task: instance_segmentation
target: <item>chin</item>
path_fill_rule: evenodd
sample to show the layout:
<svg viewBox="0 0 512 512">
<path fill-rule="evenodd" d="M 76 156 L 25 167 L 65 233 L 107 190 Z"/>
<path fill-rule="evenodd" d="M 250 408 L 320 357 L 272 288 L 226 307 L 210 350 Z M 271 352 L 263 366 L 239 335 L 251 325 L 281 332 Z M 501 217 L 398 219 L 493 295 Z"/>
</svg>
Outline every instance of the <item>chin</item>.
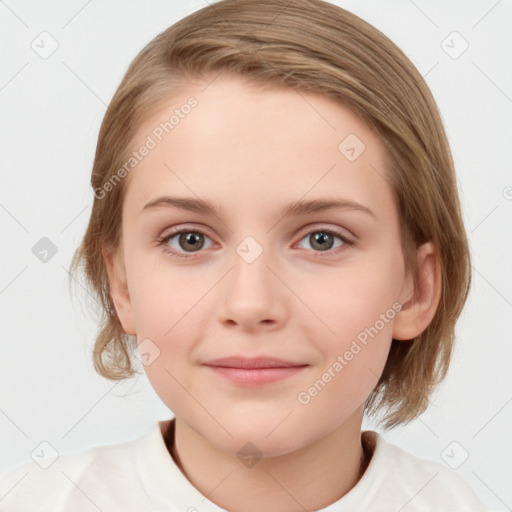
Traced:
<svg viewBox="0 0 512 512">
<path fill-rule="evenodd" d="M 245 452 L 260 457 L 275 457 L 284 455 L 297 450 L 315 440 L 307 439 L 304 431 L 301 430 L 300 426 L 287 419 L 280 423 L 286 415 L 281 415 L 279 422 L 259 414 L 227 419 L 225 424 L 229 426 L 228 430 L 231 436 L 227 435 L 223 430 L 218 428 L 209 432 L 203 430 L 199 431 L 208 441 L 227 453 L 238 455 Z"/>
</svg>

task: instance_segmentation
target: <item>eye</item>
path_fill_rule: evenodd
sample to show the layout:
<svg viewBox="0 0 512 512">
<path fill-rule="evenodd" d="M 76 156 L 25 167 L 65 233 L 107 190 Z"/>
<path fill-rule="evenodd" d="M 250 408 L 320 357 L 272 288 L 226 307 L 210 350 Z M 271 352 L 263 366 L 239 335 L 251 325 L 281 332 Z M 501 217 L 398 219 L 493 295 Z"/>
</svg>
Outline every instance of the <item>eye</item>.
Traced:
<svg viewBox="0 0 512 512">
<path fill-rule="evenodd" d="M 326 253 L 330 255 L 337 253 L 353 245 L 353 242 L 343 234 L 333 229 L 326 229 L 322 228 L 307 232 L 301 240 L 306 240 L 314 251 L 318 253 Z M 336 239 L 340 242 L 336 246 Z M 323 254 L 318 255 L 323 256 Z"/>
<path fill-rule="evenodd" d="M 205 239 L 210 240 L 205 234 L 200 231 L 188 229 L 183 229 L 159 238 L 157 242 L 163 247 L 165 251 L 170 253 L 174 256 L 181 257 L 186 257 L 186 253 L 194 253 L 199 251 L 205 247 Z"/>
</svg>

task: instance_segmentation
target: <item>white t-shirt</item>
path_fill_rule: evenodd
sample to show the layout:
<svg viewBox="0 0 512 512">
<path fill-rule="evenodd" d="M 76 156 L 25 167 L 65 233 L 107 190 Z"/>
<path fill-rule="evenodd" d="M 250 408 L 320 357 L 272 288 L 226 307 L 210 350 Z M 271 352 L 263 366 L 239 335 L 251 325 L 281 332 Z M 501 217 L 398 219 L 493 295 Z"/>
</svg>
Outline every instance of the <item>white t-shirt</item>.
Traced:
<svg viewBox="0 0 512 512">
<path fill-rule="evenodd" d="M 153 428 L 137 440 L 118 444 L 96 447 L 80 453 L 58 456 L 46 470 L 39 465 L 47 466 L 51 459 L 27 463 L 0 474 L 0 512 L 110 512 L 119 511 L 126 512 L 171 511 L 189 512 L 224 511 L 204 497 L 184 476 L 167 450 L 163 435 L 172 420 L 157 422 Z M 320 512 L 345 512 L 364 511 L 387 512 L 452 512 L 459 511 L 486 512 L 467 483 L 453 471 L 441 464 L 421 459 L 388 442 L 376 431 L 363 431 L 363 440 L 374 451 L 369 464 L 360 481 L 341 499 L 325 508 Z"/>
</svg>

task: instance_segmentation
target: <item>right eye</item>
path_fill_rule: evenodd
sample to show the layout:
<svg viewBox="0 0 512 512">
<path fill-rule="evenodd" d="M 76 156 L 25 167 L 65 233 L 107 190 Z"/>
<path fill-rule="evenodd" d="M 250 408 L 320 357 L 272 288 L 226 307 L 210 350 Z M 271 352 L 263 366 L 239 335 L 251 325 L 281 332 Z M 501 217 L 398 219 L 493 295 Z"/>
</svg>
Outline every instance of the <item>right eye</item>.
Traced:
<svg viewBox="0 0 512 512">
<path fill-rule="evenodd" d="M 200 231 L 188 229 L 179 229 L 165 235 L 158 239 L 158 244 L 162 246 L 165 252 L 177 257 L 187 257 L 186 253 L 195 253 L 200 251 L 205 245 L 205 239 L 212 241 L 209 237 Z M 171 241 L 171 245 L 167 243 Z"/>
</svg>

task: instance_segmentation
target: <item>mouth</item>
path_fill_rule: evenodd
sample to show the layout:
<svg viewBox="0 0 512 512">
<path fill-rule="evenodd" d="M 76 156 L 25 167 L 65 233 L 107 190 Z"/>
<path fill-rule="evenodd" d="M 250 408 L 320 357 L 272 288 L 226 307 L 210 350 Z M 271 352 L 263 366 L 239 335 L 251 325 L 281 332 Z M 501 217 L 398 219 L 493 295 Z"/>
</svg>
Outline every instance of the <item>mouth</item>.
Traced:
<svg viewBox="0 0 512 512">
<path fill-rule="evenodd" d="M 237 384 L 246 385 L 262 385 L 278 381 L 296 375 L 304 370 L 309 364 L 294 362 L 275 358 L 267 357 L 249 358 L 237 356 L 206 361 L 203 365 L 216 375 Z"/>
</svg>

